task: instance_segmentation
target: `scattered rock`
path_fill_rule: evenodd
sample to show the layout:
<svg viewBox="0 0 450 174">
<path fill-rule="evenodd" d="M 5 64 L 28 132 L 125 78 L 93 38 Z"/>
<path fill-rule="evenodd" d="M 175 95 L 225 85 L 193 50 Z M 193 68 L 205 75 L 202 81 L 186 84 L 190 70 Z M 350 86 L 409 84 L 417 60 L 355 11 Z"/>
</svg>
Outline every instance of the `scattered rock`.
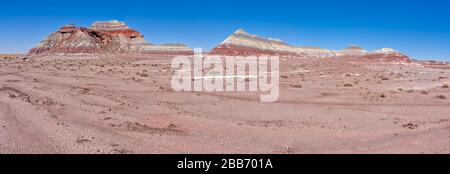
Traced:
<svg viewBox="0 0 450 174">
<path fill-rule="evenodd" d="M 120 148 L 122 149 L 113 149 L 114 154 L 115 153 L 122 154 L 129 154 L 134 153 L 132 152 L 134 151 L 123 148 Z"/>
<path fill-rule="evenodd" d="M 92 141 L 89 139 L 82 138 L 78 138 L 76 141 L 77 145 L 78 144 L 88 143 Z"/>
<path fill-rule="evenodd" d="M 26 102 L 31 103 L 31 97 L 27 94 L 19 90 L 12 87 L 2 87 L 1 89 L 0 87 L 0 92 L 5 92 L 10 95 L 8 96 L 11 98 L 19 98 L 25 101 Z"/>
<path fill-rule="evenodd" d="M 405 128 L 407 128 L 413 130 L 413 129 L 417 129 L 419 126 L 417 124 L 411 123 L 407 123 L 409 124 L 401 125 Z"/>
<path fill-rule="evenodd" d="M 165 134 L 163 133 L 170 134 L 182 134 L 184 133 L 180 130 L 178 130 L 176 125 L 172 124 L 170 124 L 166 127 L 161 128 L 151 127 L 147 125 L 136 122 L 132 122 L 128 121 L 118 125 L 112 124 L 111 125 L 112 127 L 116 127 L 118 128 L 136 132 L 143 132 L 153 134 Z"/>
<path fill-rule="evenodd" d="M 436 98 L 439 99 L 445 100 L 446 98 L 446 96 L 442 95 L 437 95 Z"/>
<path fill-rule="evenodd" d="M 353 84 L 349 83 L 346 83 L 342 86 L 349 87 L 353 87 Z"/>
</svg>

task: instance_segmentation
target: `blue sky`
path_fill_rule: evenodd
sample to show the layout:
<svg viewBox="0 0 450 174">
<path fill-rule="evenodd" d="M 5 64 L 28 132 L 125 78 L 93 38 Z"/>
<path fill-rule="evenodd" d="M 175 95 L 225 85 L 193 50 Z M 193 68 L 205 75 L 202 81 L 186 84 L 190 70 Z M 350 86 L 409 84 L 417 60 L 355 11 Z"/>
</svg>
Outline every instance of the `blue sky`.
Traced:
<svg viewBox="0 0 450 174">
<path fill-rule="evenodd" d="M 72 23 L 81 26 L 88 26 L 94 21 L 116 19 L 124 21 L 131 27 L 136 29 L 143 33 L 148 41 L 158 44 L 165 43 L 184 43 L 192 47 L 199 47 L 208 50 L 221 42 L 236 29 L 243 28 L 251 33 L 266 37 L 279 38 L 293 45 L 306 46 L 318 46 L 329 49 L 338 50 L 352 44 L 356 44 L 369 50 L 373 50 L 385 47 L 391 47 L 403 52 L 417 59 L 433 59 L 450 60 L 450 0 L 344 0 L 310 0 L 306 1 L 268 0 L 251 1 L 247 0 L 193 0 L 139 1 L 135 0 L 107 1 L 97 0 L 39 1 L 33 2 L 16 0 L 2 2 L 0 13 L 0 52 L 4 53 L 25 52 L 34 46 L 48 34 L 57 30 L 60 26 Z"/>
</svg>

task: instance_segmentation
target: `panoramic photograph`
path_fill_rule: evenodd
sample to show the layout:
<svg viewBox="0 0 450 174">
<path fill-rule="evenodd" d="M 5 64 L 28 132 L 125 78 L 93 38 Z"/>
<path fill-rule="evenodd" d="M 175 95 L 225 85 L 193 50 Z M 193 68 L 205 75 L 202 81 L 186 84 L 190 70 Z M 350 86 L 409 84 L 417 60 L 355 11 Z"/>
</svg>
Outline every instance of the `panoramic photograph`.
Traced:
<svg viewBox="0 0 450 174">
<path fill-rule="evenodd" d="M 0 154 L 450 154 L 450 1 L 429 0 L 425 1 L 350 0 L 334 1 L 236 1 L 141 1 L 129 0 L 126 4 L 102 1 L 78 1 L 74 3 L 61 3 L 56 1 L 28 2 L 3 2 L 0 14 L 0 147 Z M 272 168 L 271 160 L 258 161 L 258 167 Z M 200 167 L 188 165 L 190 161 L 180 161 L 178 168 Z"/>
</svg>

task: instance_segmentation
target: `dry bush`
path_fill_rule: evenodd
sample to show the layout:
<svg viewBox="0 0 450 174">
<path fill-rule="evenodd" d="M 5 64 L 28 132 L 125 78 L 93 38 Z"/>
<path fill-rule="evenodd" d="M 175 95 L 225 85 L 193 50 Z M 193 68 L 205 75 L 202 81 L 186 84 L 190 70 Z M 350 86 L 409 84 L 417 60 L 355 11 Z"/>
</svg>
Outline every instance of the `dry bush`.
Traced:
<svg viewBox="0 0 450 174">
<path fill-rule="evenodd" d="M 350 83 L 345 83 L 344 86 L 347 87 L 352 87 L 354 86 Z"/>
<path fill-rule="evenodd" d="M 294 88 L 302 88 L 302 85 L 298 84 L 292 84 L 291 86 Z"/>
<path fill-rule="evenodd" d="M 442 95 L 437 95 L 436 98 L 439 99 L 445 100 L 446 98 L 446 96 Z"/>
</svg>

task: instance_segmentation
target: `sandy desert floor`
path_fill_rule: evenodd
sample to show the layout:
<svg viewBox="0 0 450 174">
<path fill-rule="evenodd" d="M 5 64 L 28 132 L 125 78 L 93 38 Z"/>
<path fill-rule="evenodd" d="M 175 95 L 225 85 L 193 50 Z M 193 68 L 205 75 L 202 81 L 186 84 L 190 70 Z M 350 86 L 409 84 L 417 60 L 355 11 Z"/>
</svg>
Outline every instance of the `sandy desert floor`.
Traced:
<svg viewBox="0 0 450 174">
<path fill-rule="evenodd" d="M 275 103 L 260 103 L 258 93 L 240 93 L 174 92 L 169 84 L 172 74 L 169 58 L 114 58 L 81 60 L 47 59 L 26 61 L 6 59 L 0 62 L 0 153 L 277 153 L 450 153 L 450 90 L 444 85 L 450 79 L 450 68 L 436 68 L 376 63 L 360 63 L 353 58 L 331 59 L 282 59 L 280 68 L 281 74 L 280 100 Z"/>
</svg>

